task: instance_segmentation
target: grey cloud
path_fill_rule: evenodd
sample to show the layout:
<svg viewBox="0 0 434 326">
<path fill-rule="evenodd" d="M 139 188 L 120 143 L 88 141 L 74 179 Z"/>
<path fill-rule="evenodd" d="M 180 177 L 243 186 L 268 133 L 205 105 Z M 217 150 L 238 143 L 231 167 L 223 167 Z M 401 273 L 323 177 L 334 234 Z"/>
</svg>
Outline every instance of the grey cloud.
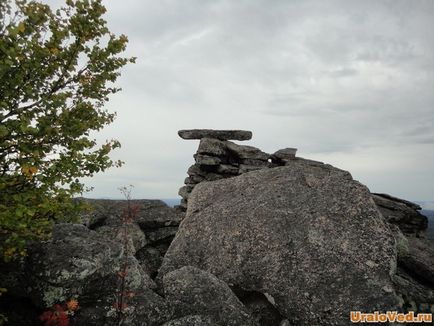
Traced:
<svg viewBox="0 0 434 326">
<path fill-rule="evenodd" d="M 175 131 L 186 128 L 223 128 L 252 129 L 254 136 L 250 144 L 271 152 L 282 147 L 298 147 L 301 154 L 307 153 L 319 159 L 323 157 L 350 170 L 355 169 L 361 180 L 367 180 L 377 189 L 397 195 L 411 194 L 412 199 L 429 200 L 434 192 L 434 180 L 426 177 L 412 183 L 402 177 L 403 173 L 410 173 L 418 157 L 434 150 L 433 141 L 434 94 L 432 90 L 434 79 L 434 1 L 374 0 L 339 0 L 321 1 L 251 0 L 231 1 L 227 0 L 145 1 L 134 0 L 106 1 L 107 18 L 110 28 L 117 33 L 126 33 L 129 38 L 128 54 L 137 56 L 137 64 L 124 69 L 120 82 L 123 92 L 114 96 L 107 109 L 118 111 L 118 118 L 114 125 L 96 136 L 101 141 L 106 138 L 119 138 L 124 145 L 117 155 L 128 163 L 124 168 L 109 172 L 94 179 L 101 189 L 95 196 L 100 196 L 104 191 L 116 193 L 115 184 L 136 181 L 135 195 L 145 197 L 176 197 L 197 144 L 179 140 Z M 401 146 L 412 147 L 412 160 L 402 158 L 402 170 L 386 178 L 384 168 L 380 163 L 399 156 L 395 148 Z M 419 162 L 418 170 L 429 171 L 434 164 L 434 158 L 430 156 Z M 373 154 L 378 165 L 363 169 L 358 162 Z M 50 3 L 60 3 L 56 0 L 46 1 Z"/>
</svg>

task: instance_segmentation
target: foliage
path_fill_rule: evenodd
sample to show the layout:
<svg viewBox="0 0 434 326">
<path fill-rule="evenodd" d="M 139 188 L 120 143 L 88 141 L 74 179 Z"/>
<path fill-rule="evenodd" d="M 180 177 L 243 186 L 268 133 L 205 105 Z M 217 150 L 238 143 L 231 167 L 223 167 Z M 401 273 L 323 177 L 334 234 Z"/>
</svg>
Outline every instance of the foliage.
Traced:
<svg viewBox="0 0 434 326">
<path fill-rule="evenodd" d="M 72 196 L 82 193 L 85 189 L 79 178 L 89 176 L 122 163 L 112 161 L 108 155 L 111 150 L 121 145 L 114 139 L 99 146 L 91 136 L 91 132 L 97 131 L 113 121 L 115 115 L 102 108 L 109 95 L 121 90 L 113 86 L 122 67 L 135 59 L 118 56 L 125 50 L 127 39 L 125 35 L 117 36 L 110 32 L 104 19 L 105 8 L 99 0 L 67 0 L 63 8 L 54 11 L 48 6 L 37 1 L 21 0 L 0 0 L 0 7 L 0 253 L 6 260 L 25 253 L 25 242 L 34 239 L 44 239 L 48 237 L 55 221 L 73 221 L 78 204 L 71 200 Z"/>
<path fill-rule="evenodd" d="M 58 304 L 55 305 L 51 308 L 45 311 L 41 314 L 40 319 L 44 324 L 46 326 L 69 326 L 70 316 L 73 316 L 75 312 L 79 308 L 77 299 L 71 299 L 62 305 Z"/>
</svg>

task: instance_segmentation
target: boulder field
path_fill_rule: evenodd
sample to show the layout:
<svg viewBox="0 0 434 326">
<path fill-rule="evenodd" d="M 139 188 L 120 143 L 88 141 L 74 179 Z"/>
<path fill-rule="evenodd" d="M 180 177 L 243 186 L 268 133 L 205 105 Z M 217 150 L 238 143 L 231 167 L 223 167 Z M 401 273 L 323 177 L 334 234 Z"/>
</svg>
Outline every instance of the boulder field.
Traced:
<svg viewBox="0 0 434 326">
<path fill-rule="evenodd" d="M 69 318 L 72 325 L 119 325 L 119 295 L 123 294 L 122 325 L 202 326 L 207 325 L 285 326 L 294 325 L 350 325 L 350 312 L 399 311 L 434 312 L 434 245 L 424 237 L 428 219 L 419 213 L 420 207 L 413 203 L 385 194 L 371 194 L 367 187 L 354 180 L 350 173 L 327 164 L 297 157 L 295 148 L 287 148 L 268 154 L 254 147 L 237 144 L 230 140 L 249 140 L 252 134 L 246 131 L 184 130 L 179 133 L 183 139 L 200 139 L 199 148 L 185 184 L 180 191 L 183 201 L 179 207 L 173 208 L 157 200 L 85 200 L 92 209 L 83 215 L 81 224 L 59 224 L 54 226 L 53 237 L 50 241 L 30 244 L 28 256 L 10 263 L 0 262 L 0 285 L 8 290 L 0 299 L 0 313 L 8 316 L 11 325 L 38 325 L 41 313 L 74 298 L 80 306 Z M 133 218 L 124 219 L 127 207 L 133 208 Z"/>
</svg>

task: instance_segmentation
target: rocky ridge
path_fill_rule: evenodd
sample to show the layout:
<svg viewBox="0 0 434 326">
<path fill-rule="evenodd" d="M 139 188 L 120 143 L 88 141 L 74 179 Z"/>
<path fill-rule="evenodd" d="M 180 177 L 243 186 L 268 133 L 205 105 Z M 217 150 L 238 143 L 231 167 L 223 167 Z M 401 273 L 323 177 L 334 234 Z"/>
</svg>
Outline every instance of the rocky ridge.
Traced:
<svg viewBox="0 0 434 326">
<path fill-rule="evenodd" d="M 131 294 L 124 325 L 280 325 L 348 325 L 348 309 L 434 312 L 434 245 L 425 239 L 426 220 L 416 204 L 384 194 L 370 194 L 367 188 L 352 179 L 349 173 L 325 164 L 296 157 L 294 148 L 290 148 L 267 154 L 252 146 L 240 145 L 230 141 L 248 137 L 248 133 L 236 136 L 229 131 L 194 130 L 183 134 L 186 139 L 200 139 L 199 148 L 185 184 L 182 208 L 174 209 L 157 200 L 135 200 L 130 202 L 136 209 L 136 220 L 128 225 L 128 271 L 127 284 Z M 125 255 L 122 218 L 127 203 L 123 201 L 85 199 L 93 209 L 84 215 L 82 225 L 60 224 L 55 226 L 52 241 L 32 244 L 27 258 L 10 264 L 0 263 L 0 277 L 8 286 L 8 293 L 0 298 L 0 312 L 9 316 L 13 325 L 36 325 L 40 313 L 49 306 L 69 298 L 77 298 L 81 307 L 72 318 L 76 325 L 114 325 L 113 305 L 119 279 L 117 275 Z"/>
</svg>

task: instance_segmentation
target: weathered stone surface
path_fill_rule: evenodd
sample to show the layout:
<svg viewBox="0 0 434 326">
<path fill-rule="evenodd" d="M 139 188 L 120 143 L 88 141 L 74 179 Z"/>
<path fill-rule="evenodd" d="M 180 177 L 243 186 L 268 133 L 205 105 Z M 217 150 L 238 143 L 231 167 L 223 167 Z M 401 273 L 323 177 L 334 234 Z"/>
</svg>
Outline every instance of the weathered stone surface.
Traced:
<svg viewBox="0 0 434 326">
<path fill-rule="evenodd" d="M 184 317 L 173 320 L 162 325 L 165 326 L 220 326 L 211 320 L 210 316 L 193 315 L 189 315 Z"/>
<path fill-rule="evenodd" d="M 217 166 L 222 163 L 222 160 L 220 158 L 213 156 L 198 154 L 196 154 L 194 155 L 196 163 L 200 166 Z"/>
<path fill-rule="evenodd" d="M 8 295 L 12 303 L 19 298 L 13 310 L 25 314 L 33 310 L 40 312 L 58 303 L 62 303 L 72 298 L 78 298 L 80 308 L 72 321 L 77 325 L 93 325 L 97 326 L 114 324 L 115 311 L 113 309 L 116 299 L 116 294 L 119 290 L 119 278 L 118 273 L 124 261 L 123 248 L 118 240 L 113 240 L 80 224 L 59 224 L 54 227 L 52 240 L 46 242 L 30 244 L 28 251 L 28 256 L 11 270 L 0 268 L 0 277 L 8 289 Z M 138 261 L 133 255 L 129 255 L 127 262 L 127 273 L 125 279 L 125 289 L 135 295 L 128 300 L 129 311 L 125 325 L 159 325 L 170 319 L 171 311 L 163 299 L 154 292 L 155 284 L 143 270 Z M 21 319 L 11 315 L 11 325 L 38 325 L 37 315 L 32 317 L 34 321 L 23 324 Z M 28 307 L 18 302 L 28 302 Z"/>
<path fill-rule="evenodd" d="M 172 311 L 163 298 L 148 289 L 144 289 L 139 291 L 135 291 L 133 296 L 127 299 L 127 307 L 122 325 L 129 326 L 154 325 L 159 325 L 171 319 Z M 113 296 L 102 298 L 91 305 L 81 306 L 71 321 L 73 325 L 99 326 L 114 325 L 118 325 L 116 316 L 116 312 L 113 307 L 114 301 Z"/>
<path fill-rule="evenodd" d="M 136 257 L 139 262 L 144 270 L 151 278 L 155 278 L 157 274 L 158 270 L 161 265 L 164 254 L 166 252 L 169 245 L 162 244 L 157 246 L 147 246 L 141 249 L 136 253 Z"/>
<path fill-rule="evenodd" d="M 202 154 L 214 156 L 225 156 L 229 153 L 227 153 L 226 143 L 227 142 L 216 139 L 206 138 L 202 138 L 200 141 L 199 146 L 197 152 L 198 154 Z"/>
<path fill-rule="evenodd" d="M 241 164 L 240 163 L 239 169 L 239 173 L 240 175 L 248 172 L 260 170 L 264 168 L 264 166 L 251 165 Z"/>
<path fill-rule="evenodd" d="M 225 175 L 238 175 L 239 173 L 239 167 L 232 165 L 224 164 L 220 164 L 222 165 L 219 165 L 216 171 L 217 173 Z"/>
<path fill-rule="evenodd" d="M 400 266 L 403 266 L 406 270 L 411 272 L 414 276 L 426 283 L 429 283 L 434 290 L 434 247 L 431 242 L 427 240 L 413 237 L 408 237 L 408 248 L 409 250 L 407 255 L 401 255 L 399 262 Z"/>
<path fill-rule="evenodd" d="M 139 199 L 141 200 L 130 200 L 131 207 L 137 207 L 137 213 L 134 220 L 139 224 L 142 229 L 168 226 L 171 225 L 178 225 L 184 216 L 160 200 Z M 81 217 L 85 225 L 92 229 L 96 229 L 104 225 L 107 226 L 120 226 L 123 222 L 122 216 L 125 212 L 127 207 L 127 200 L 111 200 L 89 199 L 81 199 L 87 202 L 91 209 Z"/>
<path fill-rule="evenodd" d="M 105 237 L 78 224 L 58 224 L 53 231 L 53 239 L 46 243 L 38 243 L 29 248 L 29 253 L 25 265 L 25 272 L 29 277 L 25 282 L 27 289 L 35 304 L 41 307 L 50 306 L 57 302 L 61 302 L 73 296 L 80 296 L 84 293 L 97 290 L 92 281 L 116 278 L 116 269 L 119 265 L 122 255 L 122 248 L 118 241 L 110 241 Z M 86 286 L 91 288 L 84 288 Z"/>
<path fill-rule="evenodd" d="M 147 243 L 146 236 L 140 228 L 136 223 L 132 223 L 127 225 L 127 231 L 128 247 L 133 255 L 139 250 L 144 247 Z M 103 235 L 109 239 L 116 240 L 121 244 L 124 242 L 124 227 L 108 226 L 104 225 L 96 229 L 96 232 Z"/>
<path fill-rule="evenodd" d="M 142 203 L 141 209 L 140 209 L 136 218 L 136 222 L 145 233 L 148 229 L 152 229 L 179 225 L 184 216 L 184 214 L 173 208 L 168 206 L 163 202 L 159 200 L 153 201 L 148 201 L 146 205 Z"/>
<path fill-rule="evenodd" d="M 398 226 L 394 224 L 389 224 L 389 226 L 392 232 L 395 239 L 395 245 L 397 256 L 398 261 L 402 258 L 408 256 L 409 252 L 409 243 L 407 238 L 402 232 Z"/>
<path fill-rule="evenodd" d="M 179 227 L 175 226 L 171 226 L 173 227 L 168 227 L 156 229 L 151 231 L 150 229 L 146 234 L 147 234 L 147 238 L 150 243 L 160 242 L 163 240 L 169 239 L 172 240 L 176 233 Z"/>
<path fill-rule="evenodd" d="M 390 277 L 396 265 L 395 243 L 390 229 L 379 213 L 367 188 L 352 179 L 350 173 L 325 165 L 313 164 L 303 160 L 291 160 L 287 166 L 261 170 L 210 183 L 206 182 L 198 184 L 190 195 L 187 214 L 163 261 L 158 278 L 183 266 L 191 265 L 210 272 L 231 286 L 237 286 L 246 290 L 261 292 L 273 301 L 282 316 L 297 325 L 348 325 L 349 310 L 374 311 L 378 308 L 397 303 Z"/>
<path fill-rule="evenodd" d="M 250 159 L 243 159 L 242 158 L 240 166 L 242 164 L 246 165 L 262 167 L 268 167 L 268 162 L 266 160 Z"/>
<path fill-rule="evenodd" d="M 384 194 L 372 194 L 374 200 L 382 214 L 389 223 L 397 225 L 405 235 L 420 235 L 424 233 L 428 225 L 428 218 L 417 211 L 421 209 L 421 207 L 411 202 Z"/>
<path fill-rule="evenodd" d="M 385 199 L 392 200 L 390 201 L 401 203 L 415 210 L 421 210 L 421 206 L 417 204 L 410 201 L 386 194 L 382 193 L 374 193 L 374 195 L 379 196 Z"/>
<path fill-rule="evenodd" d="M 178 192 L 178 195 L 182 197 L 183 199 L 187 199 L 189 196 L 194 187 L 193 185 L 186 185 L 182 187 L 181 187 Z"/>
<path fill-rule="evenodd" d="M 219 180 L 224 178 L 224 176 L 220 174 L 211 172 L 209 173 L 205 176 L 205 180 L 208 181 L 214 181 Z"/>
<path fill-rule="evenodd" d="M 415 279 L 412 273 L 401 267 L 398 267 L 396 275 L 394 275 L 393 279 L 396 290 L 397 288 L 397 293 L 401 298 L 401 302 L 399 307 L 390 307 L 390 311 L 398 310 L 402 307 L 405 312 L 412 311 L 415 313 L 434 313 L 434 294 L 433 287 L 423 281 L 419 281 Z"/>
<path fill-rule="evenodd" d="M 187 173 L 189 176 L 193 176 L 195 175 L 204 177 L 207 173 L 207 171 L 203 170 L 199 165 L 195 164 L 191 166 L 190 166 L 187 172 Z"/>
<path fill-rule="evenodd" d="M 271 155 L 271 159 L 278 162 L 280 161 L 284 161 L 294 159 L 296 154 L 297 149 L 295 148 L 285 148 L 277 151 Z"/>
<path fill-rule="evenodd" d="M 250 140 L 252 137 L 252 131 L 236 130 L 223 130 L 201 129 L 193 129 L 191 130 L 181 130 L 177 132 L 179 136 L 184 139 L 194 139 L 211 138 L 221 140 Z"/>
<path fill-rule="evenodd" d="M 71 297 L 85 295 L 88 299 L 98 295 L 103 296 L 106 291 L 115 290 L 107 284 L 116 287 L 117 274 L 123 255 L 122 246 L 116 241 L 112 241 L 80 224 L 59 224 L 54 227 L 52 240 L 42 243 L 34 243 L 28 250 L 28 255 L 21 265 L 21 270 L 15 270 L 20 282 L 14 285 L 10 284 L 9 290 L 18 294 L 25 290 L 27 296 L 31 298 L 34 304 L 40 307 L 50 306 L 57 302 L 61 302 Z M 140 267 L 133 256 L 129 264 L 130 271 L 127 282 L 133 289 L 143 288 L 152 288 L 156 286 L 149 277 L 141 271 Z M 106 288 L 99 288 L 98 282 L 106 282 Z M 112 284 L 110 280 L 114 280 Z"/>
<path fill-rule="evenodd" d="M 89 207 L 89 209 L 83 213 L 81 217 L 83 222 L 87 227 L 91 229 L 95 229 L 107 223 L 107 219 L 112 220 L 119 220 L 119 224 L 121 223 L 120 212 L 120 205 L 121 201 L 115 200 L 99 200 L 83 198 L 78 199 L 85 202 Z"/>
<path fill-rule="evenodd" d="M 254 159 L 258 160 L 267 161 L 270 155 L 266 153 L 257 148 L 252 146 L 240 145 L 231 142 L 227 142 L 226 145 L 230 153 L 238 158 L 243 159 Z"/>
<path fill-rule="evenodd" d="M 393 277 L 396 291 L 401 298 L 404 311 L 413 311 L 416 313 L 434 313 L 434 247 L 431 242 L 425 239 L 411 236 L 407 237 L 403 236 L 399 237 L 394 234 L 397 241 L 398 255 L 398 269 L 397 274 Z M 399 249 L 404 246 L 405 250 Z M 397 226 L 393 226 L 399 230 Z"/>
<path fill-rule="evenodd" d="M 186 266 L 166 274 L 163 279 L 164 289 L 165 295 L 167 300 L 174 309 L 174 316 L 179 317 L 187 315 L 209 315 L 217 324 L 226 326 L 249 325 L 256 325 L 244 306 L 230 289 L 228 285 L 211 274 L 191 266 Z"/>
</svg>

